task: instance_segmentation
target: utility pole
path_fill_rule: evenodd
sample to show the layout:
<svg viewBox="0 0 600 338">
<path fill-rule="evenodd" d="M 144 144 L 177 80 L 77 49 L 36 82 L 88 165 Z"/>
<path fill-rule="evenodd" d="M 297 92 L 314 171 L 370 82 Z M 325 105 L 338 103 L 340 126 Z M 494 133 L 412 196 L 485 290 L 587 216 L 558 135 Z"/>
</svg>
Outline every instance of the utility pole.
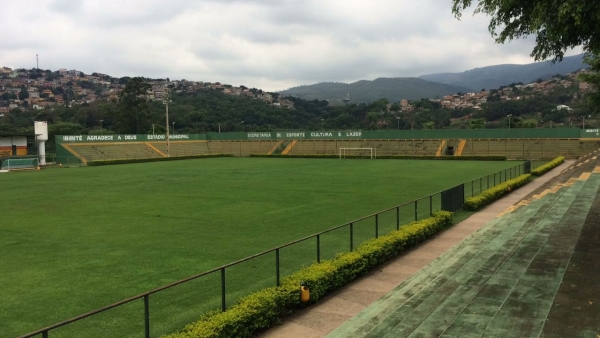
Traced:
<svg viewBox="0 0 600 338">
<path fill-rule="evenodd" d="M 163 104 L 165 104 L 166 108 L 166 132 L 167 152 L 167 157 L 170 157 L 170 150 L 169 129 L 169 119 L 168 106 L 170 101 L 171 103 L 170 97 L 170 93 L 168 89 L 167 89 L 165 97 L 163 99 Z"/>
</svg>

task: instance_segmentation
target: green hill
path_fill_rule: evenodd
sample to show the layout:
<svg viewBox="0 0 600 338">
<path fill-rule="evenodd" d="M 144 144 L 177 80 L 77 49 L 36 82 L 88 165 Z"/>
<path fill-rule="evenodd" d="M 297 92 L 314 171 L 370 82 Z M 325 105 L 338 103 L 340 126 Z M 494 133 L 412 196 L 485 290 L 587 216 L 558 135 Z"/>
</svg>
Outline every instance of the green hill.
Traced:
<svg viewBox="0 0 600 338">
<path fill-rule="evenodd" d="M 551 78 L 554 74 L 567 74 L 589 66 L 583 63 L 583 54 L 567 57 L 560 62 L 553 63 L 546 61 L 522 65 L 516 64 L 507 64 L 490 66 L 474 69 L 459 73 L 442 73 L 423 75 L 419 77 L 420 79 L 442 83 L 455 86 L 460 86 L 470 88 L 470 91 L 479 91 L 482 89 L 494 89 L 514 83 L 521 82 L 527 84 L 535 81 L 540 78 L 544 80 Z"/>
<path fill-rule="evenodd" d="M 327 82 L 310 85 L 295 87 L 279 92 L 285 96 L 292 96 L 308 100 L 327 100 L 334 105 L 343 103 L 343 101 L 349 94 L 351 103 L 371 102 L 382 98 L 386 98 L 391 102 L 395 102 L 404 99 L 411 99 L 432 98 L 445 95 L 468 91 L 467 88 L 428 81 L 413 77 L 411 78 L 379 78 L 371 81 L 367 80 L 363 80 L 348 84 L 344 83 L 331 82 Z"/>
</svg>

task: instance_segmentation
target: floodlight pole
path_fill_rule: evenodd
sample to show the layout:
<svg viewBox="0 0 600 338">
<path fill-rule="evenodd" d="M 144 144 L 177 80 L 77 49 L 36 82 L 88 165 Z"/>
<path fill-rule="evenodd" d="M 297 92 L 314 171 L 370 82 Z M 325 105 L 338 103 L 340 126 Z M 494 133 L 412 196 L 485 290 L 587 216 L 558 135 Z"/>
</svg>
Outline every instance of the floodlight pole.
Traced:
<svg viewBox="0 0 600 338">
<path fill-rule="evenodd" d="M 171 123 L 173 124 L 173 135 L 175 135 L 175 122 Z"/>
<path fill-rule="evenodd" d="M 324 119 L 321 119 L 322 131 L 324 130 L 324 125 L 323 127 L 324 123 Z"/>
<path fill-rule="evenodd" d="M 509 121 L 509 125 L 507 126 L 510 128 L 508 128 L 510 132 L 511 126 L 511 120 L 512 114 L 509 114 L 508 117 Z"/>
<path fill-rule="evenodd" d="M 399 127 L 399 122 L 401 118 L 402 117 L 396 116 L 397 122 L 397 126 L 398 132 L 400 128 Z"/>
<path fill-rule="evenodd" d="M 99 120 L 101 129 L 101 136 L 103 134 L 103 130 L 102 126 L 103 120 Z"/>
<path fill-rule="evenodd" d="M 164 103 L 166 107 L 166 132 L 167 152 L 167 157 L 170 157 L 170 150 L 169 129 L 169 122 L 168 105 L 170 101 L 170 94 L 168 90 L 167 89 L 166 95 L 163 101 L 163 105 Z"/>
</svg>

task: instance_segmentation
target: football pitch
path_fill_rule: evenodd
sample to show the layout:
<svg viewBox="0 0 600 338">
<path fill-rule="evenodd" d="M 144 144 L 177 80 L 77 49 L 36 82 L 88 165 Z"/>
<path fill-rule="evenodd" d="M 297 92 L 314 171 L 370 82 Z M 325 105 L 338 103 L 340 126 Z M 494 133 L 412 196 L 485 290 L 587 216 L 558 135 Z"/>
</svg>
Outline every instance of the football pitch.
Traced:
<svg viewBox="0 0 600 338">
<path fill-rule="evenodd" d="M 0 175 L 0 337 L 14 337 L 198 273 L 388 208 L 516 165 L 521 162 L 425 161 L 417 160 L 374 160 L 231 158 L 209 159 L 35 171 Z M 215 275 L 177 287 L 151 299 L 153 321 L 152 336 L 171 332 L 194 320 L 201 311 L 220 308 L 220 276 Z M 86 336 L 133 336 L 133 332 L 143 332 L 143 303 L 136 302 L 49 333 L 51 337 Z M 228 305 L 251 291 L 274 284 L 273 256 L 269 256 L 227 270 Z M 282 274 L 288 274 L 316 260 L 314 241 L 282 250 Z M 347 232 L 322 239 L 323 260 L 348 247 Z M 373 236 L 373 227 L 369 224 L 355 224 L 358 242 Z M 382 221 L 382 233 L 395 228 L 395 213 Z M 407 207 L 402 213 L 403 224 L 414 218 L 414 208 Z M 430 208 L 427 204 L 419 213 L 419 218 L 427 217 Z"/>
</svg>

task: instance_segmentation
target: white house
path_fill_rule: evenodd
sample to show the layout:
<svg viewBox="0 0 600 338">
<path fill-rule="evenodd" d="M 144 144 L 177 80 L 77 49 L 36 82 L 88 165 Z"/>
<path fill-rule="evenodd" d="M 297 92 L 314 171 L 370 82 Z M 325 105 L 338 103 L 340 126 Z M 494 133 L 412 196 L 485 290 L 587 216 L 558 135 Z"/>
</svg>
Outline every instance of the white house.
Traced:
<svg viewBox="0 0 600 338">
<path fill-rule="evenodd" d="M 568 111 L 572 110 L 569 106 L 563 105 L 558 105 L 556 108 L 556 110 L 562 110 L 564 109 Z"/>
</svg>

